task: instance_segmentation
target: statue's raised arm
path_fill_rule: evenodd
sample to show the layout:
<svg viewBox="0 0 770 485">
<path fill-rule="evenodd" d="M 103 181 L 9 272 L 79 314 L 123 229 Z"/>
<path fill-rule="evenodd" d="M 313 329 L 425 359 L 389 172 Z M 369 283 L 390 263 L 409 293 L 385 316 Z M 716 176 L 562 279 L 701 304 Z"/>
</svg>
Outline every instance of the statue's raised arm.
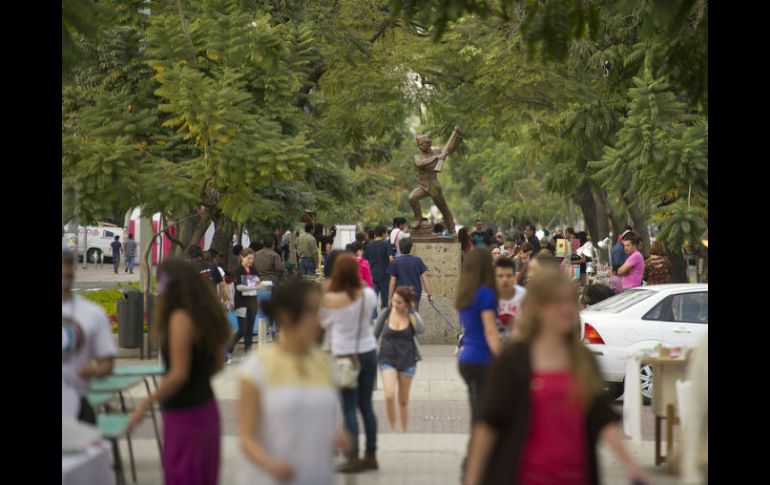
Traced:
<svg viewBox="0 0 770 485">
<path fill-rule="evenodd" d="M 444 162 L 447 156 L 457 150 L 457 149 L 462 141 L 462 135 L 461 128 L 458 124 L 454 129 L 449 139 L 446 144 L 441 151 L 441 157 L 438 162 L 434 168 L 435 172 L 442 172 Z"/>
</svg>

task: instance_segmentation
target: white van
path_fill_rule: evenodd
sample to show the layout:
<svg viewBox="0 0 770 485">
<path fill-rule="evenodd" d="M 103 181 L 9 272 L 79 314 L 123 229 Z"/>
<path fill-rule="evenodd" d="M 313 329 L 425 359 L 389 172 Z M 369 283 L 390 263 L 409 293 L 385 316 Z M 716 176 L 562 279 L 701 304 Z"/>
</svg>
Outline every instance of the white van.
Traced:
<svg viewBox="0 0 770 485">
<path fill-rule="evenodd" d="M 116 235 L 120 236 L 120 241 L 122 244 L 124 237 L 124 231 L 121 227 L 101 221 L 98 225 L 85 227 L 81 226 L 77 226 L 77 232 L 74 224 L 69 224 L 64 227 L 64 240 L 69 244 L 72 249 L 77 251 L 78 260 L 82 262 L 82 255 L 86 254 L 88 262 L 94 263 L 101 262 L 112 262 L 112 250 L 110 245 L 113 241 Z M 87 230 L 87 237 L 84 242 L 84 234 Z"/>
</svg>

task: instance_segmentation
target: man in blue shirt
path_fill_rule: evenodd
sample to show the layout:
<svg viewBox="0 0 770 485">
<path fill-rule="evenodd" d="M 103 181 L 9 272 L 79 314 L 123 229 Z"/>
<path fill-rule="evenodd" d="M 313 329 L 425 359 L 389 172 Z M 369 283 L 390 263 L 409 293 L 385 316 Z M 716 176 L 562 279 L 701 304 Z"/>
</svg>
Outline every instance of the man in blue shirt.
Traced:
<svg viewBox="0 0 770 485">
<path fill-rule="evenodd" d="M 390 255 L 391 250 L 389 242 L 386 238 L 387 230 L 384 226 L 380 225 L 374 230 L 375 239 L 368 242 L 364 248 L 364 257 L 369 262 L 373 284 L 373 288 L 380 298 L 382 308 L 387 308 L 388 304 L 389 290 L 389 280 L 388 267 L 392 258 Z"/>
<path fill-rule="evenodd" d="M 425 273 L 427 269 L 421 258 L 414 256 L 410 254 L 413 244 L 411 238 L 404 238 L 399 243 L 399 247 L 401 255 L 392 260 L 388 268 L 388 273 L 390 277 L 388 299 L 389 304 L 396 288 L 402 286 L 408 286 L 412 287 L 415 295 L 415 309 L 419 310 L 420 297 L 424 286 L 429 302 L 433 302 L 430 288 Z"/>
<path fill-rule="evenodd" d="M 628 256 L 625 251 L 622 242 L 625 235 L 632 231 L 632 227 L 627 225 L 624 229 L 617 241 L 616 245 L 612 249 L 611 253 L 612 265 L 613 272 L 617 270 L 621 266 L 624 264 Z"/>
<path fill-rule="evenodd" d="M 115 275 L 118 273 L 118 269 L 120 265 L 120 256 L 123 250 L 123 246 L 119 241 L 120 236 L 115 234 L 114 241 L 110 244 L 112 251 L 112 255 L 114 270 Z"/>
</svg>

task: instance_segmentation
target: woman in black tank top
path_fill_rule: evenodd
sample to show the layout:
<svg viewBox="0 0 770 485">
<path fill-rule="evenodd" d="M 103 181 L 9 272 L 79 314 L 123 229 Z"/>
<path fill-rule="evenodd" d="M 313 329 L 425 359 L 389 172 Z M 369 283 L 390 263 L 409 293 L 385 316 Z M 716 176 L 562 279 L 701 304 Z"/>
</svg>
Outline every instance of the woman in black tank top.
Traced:
<svg viewBox="0 0 770 485">
<path fill-rule="evenodd" d="M 130 430 L 137 425 L 153 402 L 160 401 L 164 421 L 163 456 L 164 481 L 166 485 L 213 485 L 217 483 L 220 452 L 220 421 L 218 407 L 210 384 L 211 376 L 223 368 L 225 347 L 229 334 L 229 325 L 221 305 L 209 281 L 205 280 L 194 266 L 187 262 L 171 260 L 159 266 L 157 288 L 159 296 L 155 317 L 155 337 L 159 342 L 161 355 L 167 371 L 158 390 L 139 404 L 131 417 Z"/>
<path fill-rule="evenodd" d="M 426 329 L 420 315 L 414 310 L 414 293 L 411 287 L 402 286 L 395 289 L 391 306 L 382 312 L 375 326 L 375 335 L 379 342 L 378 361 L 384 389 L 386 409 L 392 432 L 396 430 L 396 388 L 398 388 L 398 400 L 402 431 L 406 432 L 408 421 L 408 399 L 412 380 L 416 372 L 416 362 L 421 359 L 416 337 Z"/>
</svg>

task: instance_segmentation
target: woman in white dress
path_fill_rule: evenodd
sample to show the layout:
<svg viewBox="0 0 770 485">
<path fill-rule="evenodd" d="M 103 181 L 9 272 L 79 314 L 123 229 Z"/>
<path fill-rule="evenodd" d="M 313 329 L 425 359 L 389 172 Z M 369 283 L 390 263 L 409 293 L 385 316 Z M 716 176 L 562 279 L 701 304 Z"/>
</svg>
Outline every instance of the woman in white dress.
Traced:
<svg viewBox="0 0 770 485">
<path fill-rule="evenodd" d="M 239 415 L 239 441 L 247 463 L 239 476 L 241 484 L 330 485 L 334 483 L 334 456 L 336 448 L 349 453 L 351 446 L 351 438 L 336 426 L 338 394 L 332 382 L 330 358 L 316 347 L 315 341 L 320 328 L 319 316 L 320 290 L 315 283 L 301 279 L 288 281 L 275 290 L 270 301 L 265 304 L 265 312 L 276 321 L 280 329 L 279 339 L 275 345 L 251 354 L 239 370 L 240 384 Z"/>
</svg>

